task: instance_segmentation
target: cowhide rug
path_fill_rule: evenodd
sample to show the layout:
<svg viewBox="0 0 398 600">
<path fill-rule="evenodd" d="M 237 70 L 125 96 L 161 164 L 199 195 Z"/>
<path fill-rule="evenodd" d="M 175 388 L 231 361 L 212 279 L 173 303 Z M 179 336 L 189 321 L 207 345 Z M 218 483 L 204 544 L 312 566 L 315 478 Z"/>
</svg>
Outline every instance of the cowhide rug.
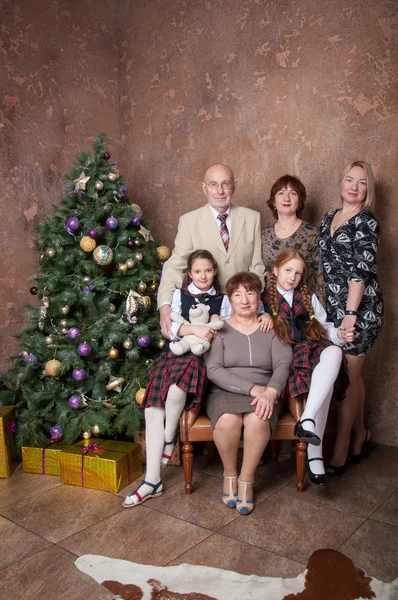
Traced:
<svg viewBox="0 0 398 600">
<path fill-rule="evenodd" d="M 398 600 L 398 578 L 392 583 L 386 583 L 367 576 L 361 569 L 355 567 L 351 559 L 334 549 L 322 549 L 313 553 L 308 562 L 307 569 L 294 579 L 289 579 L 241 575 L 235 572 L 208 567 L 186 564 L 168 567 L 158 567 L 95 555 L 83 555 L 75 561 L 77 568 L 88 575 L 111 592 L 115 599 L 121 600 L 360 600 L 365 599 L 388 600 Z"/>
</svg>

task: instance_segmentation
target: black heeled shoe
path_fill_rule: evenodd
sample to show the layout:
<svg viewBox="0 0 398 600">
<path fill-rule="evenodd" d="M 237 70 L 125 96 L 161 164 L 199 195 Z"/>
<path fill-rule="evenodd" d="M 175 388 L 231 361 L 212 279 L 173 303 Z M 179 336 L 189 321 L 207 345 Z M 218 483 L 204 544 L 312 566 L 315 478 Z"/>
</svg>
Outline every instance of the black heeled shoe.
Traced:
<svg viewBox="0 0 398 600">
<path fill-rule="evenodd" d="M 341 466 L 337 466 L 330 464 L 326 466 L 326 475 L 331 476 L 340 476 L 344 474 L 346 469 L 346 464 L 345 464 Z"/>
<path fill-rule="evenodd" d="M 326 487 L 327 485 L 324 474 L 315 474 L 311 471 L 309 463 L 313 461 L 320 461 L 324 462 L 322 458 L 310 458 L 312 459 L 307 459 L 308 467 L 308 471 L 309 481 L 314 485 L 318 487 Z"/>
<path fill-rule="evenodd" d="M 307 418 L 309 419 L 304 419 L 297 422 L 294 428 L 294 435 L 299 438 L 306 442 L 314 445 L 319 446 L 322 440 L 313 432 L 304 429 L 302 425 L 304 422 L 308 421 L 312 422 L 315 427 L 315 420 Z"/>
<path fill-rule="evenodd" d="M 361 447 L 361 450 L 359 454 L 355 454 L 351 453 L 348 454 L 348 461 L 352 464 L 359 464 L 361 461 L 369 456 L 370 445 L 372 438 L 371 432 L 368 430 L 366 430 L 365 439 Z M 370 434 L 370 437 L 367 435 Z"/>
</svg>

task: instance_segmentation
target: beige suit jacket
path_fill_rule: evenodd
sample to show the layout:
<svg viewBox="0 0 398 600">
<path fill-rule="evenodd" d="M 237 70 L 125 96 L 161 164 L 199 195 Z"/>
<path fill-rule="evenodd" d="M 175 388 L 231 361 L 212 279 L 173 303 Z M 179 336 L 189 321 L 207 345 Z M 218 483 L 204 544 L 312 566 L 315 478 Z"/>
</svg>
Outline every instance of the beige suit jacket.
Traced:
<svg viewBox="0 0 398 600">
<path fill-rule="evenodd" d="M 181 287 L 188 257 L 194 250 L 205 249 L 212 253 L 218 265 L 218 275 L 222 292 L 225 292 L 225 286 L 227 281 L 231 276 L 240 271 L 251 271 L 257 274 L 264 286 L 264 267 L 261 255 L 261 236 L 260 213 L 248 208 L 232 205 L 230 212 L 231 227 L 229 249 L 226 251 L 213 215 L 209 206 L 205 205 L 180 217 L 174 249 L 170 258 L 164 265 L 158 293 L 158 306 L 172 301 L 172 295 L 174 290 Z"/>
</svg>

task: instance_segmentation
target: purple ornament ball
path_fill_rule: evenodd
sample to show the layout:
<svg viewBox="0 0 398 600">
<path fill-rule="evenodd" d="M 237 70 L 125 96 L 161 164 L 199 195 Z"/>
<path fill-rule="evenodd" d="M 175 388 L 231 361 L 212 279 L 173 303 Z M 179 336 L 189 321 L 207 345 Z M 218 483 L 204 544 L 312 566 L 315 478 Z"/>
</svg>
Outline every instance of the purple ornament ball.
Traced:
<svg viewBox="0 0 398 600">
<path fill-rule="evenodd" d="M 74 369 L 72 373 L 72 377 L 77 381 L 81 381 L 85 379 L 86 375 L 86 371 L 83 369 Z"/>
<path fill-rule="evenodd" d="M 78 328 L 74 327 L 73 327 L 68 330 L 67 335 L 70 340 L 74 340 L 80 336 L 81 332 Z"/>
<path fill-rule="evenodd" d="M 63 436 L 63 431 L 61 425 L 56 425 L 51 427 L 50 428 L 50 435 L 52 440 L 58 440 L 62 438 Z"/>
<path fill-rule="evenodd" d="M 80 222 L 78 218 L 76 217 L 72 217 L 67 220 L 66 227 L 73 231 L 77 231 L 80 227 Z"/>
<path fill-rule="evenodd" d="M 72 408 L 76 409 L 81 407 L 82 405 L 82 399 L 80 396 L 76 395 L 73 395 L 69 398 L 68 403 L 71 408 Z"/>
<path fill-rule="evenodd" d="M 120 197 L 125 197 L 127 193 L 127 188 L 124 186 L 120 186 L 122 187 L 119 187 L 118 193 Z"/>
<path fill-rule="evenodd" d="M 95 290 L 95 286 L 91 283 L 89 284 L 83 288 L 83 290 L 85 293 L 89 293 Z"/>
<path fill-rule="evenodd" d="M 131 248 L 135 246 L 134 241 L 135 240 L 129 239 L 127 243 L 127 246 Z"/>
<path fill-rule="evenodd" d="M 107 228 L 112 230 L 117 228 L 119 223 L 118 224 L 118 220 L 115 217 L 111 216 L 106 221 L 106 226 Z"/>
<path fill-rule="evenodd" d="M 38 359 L 34 354 L 30 353 L 28 355 L 23 358 L 24 362 L 27 363 L 38 362 Z"/>
<path fill-rule="evenodd" d="M 80 343 L 77 349 L 78 354 L 83 357 L 88 357 L 91 352 L 91 347 L 88 343 L 84 342 L 81 345 Z"/>
<path fill-rule="evenodd" d="M 131 219 L 130 223 L 134 225 L 139 225 L 141 221 L 142 216 L 138 214 Z"/>
<path fill-rule="evenodd" d="M 138 345 L 143 348 L 149 346 L 149 345 L 151 342 L 150 338 L 147 336 L 140 336 L 137 340 Z"/>
<path fill-rule="evenodd" d="M 88 236 L 92 238 L 95 238 L 97 235 L 97 231 L 94 229 L 90 229 L 88 232 Z"/>
<path fill-rule="evenodd" d="M 111 155 L 107 150 L 105 153 L 104 151 L 103 157 L 105 160 L 109 160 L 111 156 Z"/>
</svg>

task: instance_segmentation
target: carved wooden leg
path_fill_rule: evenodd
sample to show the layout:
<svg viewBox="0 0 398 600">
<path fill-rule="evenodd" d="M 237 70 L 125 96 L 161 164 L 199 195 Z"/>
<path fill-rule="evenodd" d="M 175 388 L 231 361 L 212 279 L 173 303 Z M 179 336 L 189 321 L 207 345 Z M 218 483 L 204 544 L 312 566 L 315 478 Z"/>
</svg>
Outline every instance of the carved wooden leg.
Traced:
<svg viewBox="0 0 398 600">
<path fill-rule="evenodd" d="M 272 461 L 276 461 L 277 459 L 279 448 L 279 441 L 277 440 L 273 440 L 271 438 Z"/>
<path fill-rule="evenodd" d="M 184 474 L 185 484 L 185 490 L 187 494 L 193 493 L 192 477 L 193 475 L 193 445 L 188 442 L 185 442 L 182 447 L 183 457 L 182 455 L 183 461 Z"/>
<path fill-rule="evenodd" d="M 301 440 L 299 440 L 296 445 L 296 467 L 297 489 L 300 493 L 304 491 L 304 481 L 306 470 L 306 461 L 307 443 Z"/>
</svg>

